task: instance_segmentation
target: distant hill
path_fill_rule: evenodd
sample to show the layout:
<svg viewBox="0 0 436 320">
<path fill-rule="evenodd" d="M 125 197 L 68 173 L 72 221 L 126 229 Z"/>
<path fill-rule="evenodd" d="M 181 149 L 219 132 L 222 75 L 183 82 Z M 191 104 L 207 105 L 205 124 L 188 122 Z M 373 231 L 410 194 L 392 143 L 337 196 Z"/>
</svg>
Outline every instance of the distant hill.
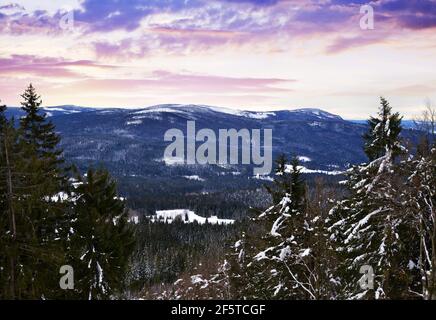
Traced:
<svg viewBox="0 0 436 320">
<path fill-rule="evenodd" d="M 366 129 L 366 125 L 345 120 L 338 116 L 319 109 L 302 109 L 265 112 L 237 111 L 230 109 L 196 105 L 174 105 L 170 104 L 137 109 L 107 108 L 103 109 L 72 106 L 68 105 L 43 108 L 62 136 L 62 145 L 67 159 L 77 164 L 81 168 L 103 164 L 119 179 L 129 185 L 137 184 L 139 189 L 149 184 L 154 192 L 172 190 L 176 192 L 208 192 L 217 188 L 230 188 L 243 184 L 253 184 L 262 185 L 268 178 L 257 179 L 253 176 L 251 167 L 236 165 L 207 165 L 175 166 L 166 164 L 163 160 L 164 150 L 169 143 L 164 141 L 164 133 L 171 128 L 177 128 L 185 132 L 187 120 L 196 120 L 196 129 L 209 128 L 218 133 L 218 129 L 262 129 L 269 128 L 273 130 L 273 157 L 282 153 L 299 156 L 303 161 L 306 173 L 319 174 L 343 170 L 351 164 L 364 162 L 366 158 L 362 148 L 363 144 L 362 135 Z M 18 118 L 23 114 L 18 108 L 8 108 L 8 115 Z M 199 179 L 191 179 L 192 175 Z"/>
</svg>

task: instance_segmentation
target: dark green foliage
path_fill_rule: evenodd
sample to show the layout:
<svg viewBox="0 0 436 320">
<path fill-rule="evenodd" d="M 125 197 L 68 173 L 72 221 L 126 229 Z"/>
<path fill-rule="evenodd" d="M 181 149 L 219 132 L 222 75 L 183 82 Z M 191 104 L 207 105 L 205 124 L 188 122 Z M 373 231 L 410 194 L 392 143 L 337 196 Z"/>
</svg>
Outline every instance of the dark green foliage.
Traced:
<svg viewBox="0 0 436 320">
<path fill-rule="evenodd" d="M 35 194 L 44 197 L 41 185 L 33 185 L 29 177 L 35 173 L 36 169 L 30 166 L 33 155 L 33 148 L 20 139 L 22 131 L 13 127 L 13 120 L 9 122 L 2 117 L 1 124 L 0 151 L 0 177 L 1 205 L 2 213 L 0 219 L 0 239 L 3 252 L 0 279 L 2 287 L 0 294 L 3 298 L 14 299 L 38 299 L 51 296 L 53 292 L 53 276 L 57 270 L 53 265 L 58 265 L 61 260 L 62 250 L 58 240 L 54 234 L 55 226 L 48 218 L 51 214 L 44 198 L 40 198 L 37 204 L 34 200 Z M 42 206 L 46 211 L 46 216 L 40 216 Z"/>
<path fill-rule="evenodd" d="M 292 208 L 293 210 L 300 211 L 304 210 L 306 206 L 306 184 L 302 177 L 301 171 L 299 168 L 299 162 L 297 157 L 294 157 L 291 162 L 290 181 L 291 182 L 290 189 L 290 196 Z"/>
<path fill-rule="evenodd" d="M 41 111 L 42 100 L 34 88 L 31 83 L 22 96 L 24 100 L 21 104 L 22 108 L 26 115 L 20 119 L 20 124 L 22 131 L 22 136 L 23 140 L 32 145 L 36 150 L 38 156 L 50 159 L 53 166 L 59 163 L 55 157 L 61 155 L 61 151 L 56 149 L 60 141 L 60 137 L 56 134 L 54 125 L 46 119 L 46 114 Z"/>
<path fill-rule="evenodd" d="M 291 180 L 289 171 L 287 169 L 288 161 L 285 155 L 281 154 L 275 161 L 276 165 L 274 171 L 276 177 L 273 182 L 272 186 L 266 185 L 265 186 L 266 189 L 271 196 L 274 203 L 278 203 L 285 194 L 290 192 L 291 188 Z"/>
<path fill-rule="evenodd" d="M 84 245 L 90 245 L 89 238 L 103 240 L 96 245 L 103 258 L 98 260 L 105 269 L 104 284 L 91 293 L 91 297 L 104 298 L 121 290 L 129 256 L 133 246 L 132 234 L 127 226 L 126 215 L 123 203 L 116 199 L 115 185 L 106 172 L 90 173 L 91 181 L 86 181 L 77 192 L 67 178 L 68 168 L 64 167 L 64 162 L 59 144 L 60 140 L 52 123 L 47 120 L 40 108 L 42 102 L 31 84 L 22 96 L 24 100 L 22 103 L 24 114 L 17 129 L 14 119 L 7 121 L 4 115 L 6 107 L 0 105 L 0 299 L 42 299 L 65 298 L 89 298 L 81 291 L 77 290 L 73 292 L 59 289 L 60 267 L 78 260 L 77 255 Z M 95 264 L 88 270 L 80 266 L 77 271 L 82 281 L 78 282 L 77 288 L 91 278 L 95 279 Z M 107 288 L 106 295 L 97 292 L 102 288 Z M 96 234 L 86 233 L 94 230 L 87 227 L 95 228 Z"/>
<path fill-rule="evenodd" d="M 130 256 L 134 246 L 133 234 L 127 220 L 127 213 L 123 201 L 117 197 L 116 184 L 105 170 L 88 170 L 86 178 L 78 177 L 79 186 L 75 190 L 76 201 L 75 206 L 75 219 L 72 227 L 74 232 L 71 237 L 72 249 L 70 253 L 77 280 L 75 289 L 78 297 L 85 299 L 107 299 L 120 292 L 124 289 L 124 281 Z"/>
</svg>

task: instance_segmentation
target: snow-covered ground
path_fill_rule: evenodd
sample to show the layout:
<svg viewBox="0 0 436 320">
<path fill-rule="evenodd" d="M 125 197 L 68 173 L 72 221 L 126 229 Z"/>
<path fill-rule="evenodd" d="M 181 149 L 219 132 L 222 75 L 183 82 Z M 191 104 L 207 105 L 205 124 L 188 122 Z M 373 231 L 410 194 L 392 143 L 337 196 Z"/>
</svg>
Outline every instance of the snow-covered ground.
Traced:
<svg viewBox="0 0 436 320">
<path fill-rule="evenodd" d="M 197 175 L 191 175 L 189 176 L 183 176 L 185 179 L 197 181 L 201 181 L 202 182 L 206 180 L 202 178 Z"/>
<path fill-rule="evenodd" d="M 344 173 L 343 171 L 334 170 L 334 171 L 319 170 L 313 169 L 309 169 L 303 166 L 298 166 L 298 170 L 299 169 L 301 173 L 308 174 L 316 174 L 335 175 L 340 175 Z M 288 165 L 286 171 L 290 172 L 292 169 L 292 167 Z"/>
<path fill-rule="evenodd" d="M 254 176 L 253 175 L 253 179 L 268 181 L 274 181 L 274 178 L 271 177 L 267 175 L 262 175 L 258 174 Z"/>
<path fill-rule="evenodd" d="M 300 162 L 311 162 L 312 160 L 312 159 L 306 156 L 299 156 L 297 157 Z"/>
<path fill-rule="evenodd" d="M 220 219 L 216 216 L 212 216 L 208 218 L 202 217 L 196 214 L 192 211 L 185 209 L 178 209 L 174 210 L 164 210 L 156 211 L 156 215 L 148 217 L 152 222 L 156 222 L 161 221 L 161 222 L 172 223 L 176 218 L 185 223 L 192 223 L 196 222 L 200 224 L 210 223 L 211 224 L 225 225 L 232 224 L 236 221 L 235 220 L 229 219 Z"/>
</svg>

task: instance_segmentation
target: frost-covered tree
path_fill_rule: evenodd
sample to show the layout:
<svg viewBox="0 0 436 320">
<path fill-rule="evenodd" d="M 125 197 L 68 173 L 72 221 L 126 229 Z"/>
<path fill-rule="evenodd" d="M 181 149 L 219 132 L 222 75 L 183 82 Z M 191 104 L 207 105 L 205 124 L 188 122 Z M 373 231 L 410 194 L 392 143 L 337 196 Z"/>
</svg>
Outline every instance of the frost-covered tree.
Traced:
<svg viewBox="0 0 436 320">
<path fill-rule="evenodd" d="M 420 154 L 419 151 L 407 164 L 409 171 L 409 175 L 407 182 L 408 191 L 403 202 L 407 204 L 407 209 L 410 213 L 412 217 L 412 224 L 414 228 L 414 236 L 412 235 L 414 255 L 410 259 L 410 269 L 417 271 L 415 287 L 415 293 L 424 299 L 436 300 L 436 186 L 436 146 L 435 144 L 429 153 Z"/>
<path fill-rule="evenodd" d="M 369 129 L 368 133 L 364 135 L 365 145 L 365 152 L 371 162 L 372 161 L 384 156 L 389 149 L 394 159 L 397 156 L 402 152 L 402 148 L 398 140 L 398 138 L 402 130 L 401 125 L 402 117 L 397 113 L 393 113 L 388 101 L 385 98 L 381 97 L 379 112 L 377 117 L 371 117 L 368 121 Z"/>
<path fill-rule="evenodd" d="M 330 293 L 325 284 L 329 282 L 328 269 L 322 260 L 327 255 L 327 245 L 322 218 L 316 214 L 315 210 L 311 211 L 307 201 L 307 187 L 301 176 L 298 160 L 294 158 L 286 170 L 289 175 L 289 190 L 285 190 L 284 196 L 279 201 L 260 215 L 255 221 L 265 225 L 266 234 L 262 235 L 262 240 L 253 247 L 258 251 L 245 262 L 251 279 L 252 293 L 252 298 L 281 299 L 327 299 Z M 246 248 L 250 243 L 243 239 L 237 246 Z M 242 256 L 246 253 L 241 250 L 238 256 Z M 251 252 L 254 248 L 249 248 Z"/>
<path fill-rule="evenodd" d="M 331 211 L 328 219 L 331 240 L 341 259 L 338 272 L 342 285 L 342 298 L 363 298 L 372 299 L 405 298 L 409 296 L 410 275 L 407 243 L 410 238 L 409 218 L 402 202 L 403 196 L 405 191 L 403 187 L 404 181 L 395 160 L 404 149 L 401 145 L 399 135 L 401 131 L 401 119 L 397 113 L 393 114 L 387 101 L 382 98 L 379 116 L 369 121 L 369 133 L 365 135 L 366 144 L 365 149 L 369 159 L 369 163 L 354 167 L 347 172 L 348 179 L 347 184 L 349 194 L 347 198 L 339 202 Z M 374 286 L 371 285 L 371 281 L 363 283 L 367 276 L 360 273 L 362 267 L 372 269 L 374 273 Z"/>
</svg>

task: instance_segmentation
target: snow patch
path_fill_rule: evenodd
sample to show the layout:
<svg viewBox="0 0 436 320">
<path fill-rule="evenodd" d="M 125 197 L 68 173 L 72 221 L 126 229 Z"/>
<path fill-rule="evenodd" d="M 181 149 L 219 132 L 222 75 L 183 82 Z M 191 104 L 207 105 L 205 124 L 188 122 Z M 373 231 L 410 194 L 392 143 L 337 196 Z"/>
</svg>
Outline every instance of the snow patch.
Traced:
<svg viewBox="0 0 436 320">
<path fill-rule="evenodd" d="M 205 223 L 221 225 L 227 225 L 232 224 L 236 221 L 232 219 L 220 219 L 216 216 L 212 216 L 208 218 L 202 217 L 196 214 L 192 211 L 185 209 L 178 209 L 174 210 L 162 210 L 156 211 L 156 215 L 148 217 L 153 222 L 162 222 L 171 223 L 176 220 L 186 223 L 192 223 L 196 222 L 199 224 L 205 224 Z"/>
<path fill-rule="evenodd" d="M 261 180 L 266 181 L 274 181 L 274 179 L 272 177 L 264 175 L 257 174 L 256 176 L 253 176 L 253 179 Z"/>
<path fill-rule="evenodd" d="M 301 162 L 311 162 L 312 160 L 312 159 L 306 156 L 297 156 L 297 159 Z"/>
<path fill-rule="evenodd" d="M 130 126 L 128 125 L 139 125 L 143 123 L 142 120 L 130 120 L 132 121 L 128 121 L 127 120 L 126 125 Z"/>
<path fill-rule="evenodd" d="M 206 180 L 202 178 L 197 175 L 191 175 L 189 176 L 183 176 L 185 179 L 197 181 L 201 181 L 202 182 Z"/>
<path fill-rule="evenodd" d="M 308 174 L 316 174 L 335 175 L 339 175 L 343 174 L 343 172 L 338 170 L 330 171 L 314 169 L 309 169 L 303 166 L 298 166 L 298 171 L 299 169 L 301 173 Z M 292 167 L 291 165 L 287 165 L 286 170 L 286 172 L 290 172 L 292 171 Z"/>
</svg>

